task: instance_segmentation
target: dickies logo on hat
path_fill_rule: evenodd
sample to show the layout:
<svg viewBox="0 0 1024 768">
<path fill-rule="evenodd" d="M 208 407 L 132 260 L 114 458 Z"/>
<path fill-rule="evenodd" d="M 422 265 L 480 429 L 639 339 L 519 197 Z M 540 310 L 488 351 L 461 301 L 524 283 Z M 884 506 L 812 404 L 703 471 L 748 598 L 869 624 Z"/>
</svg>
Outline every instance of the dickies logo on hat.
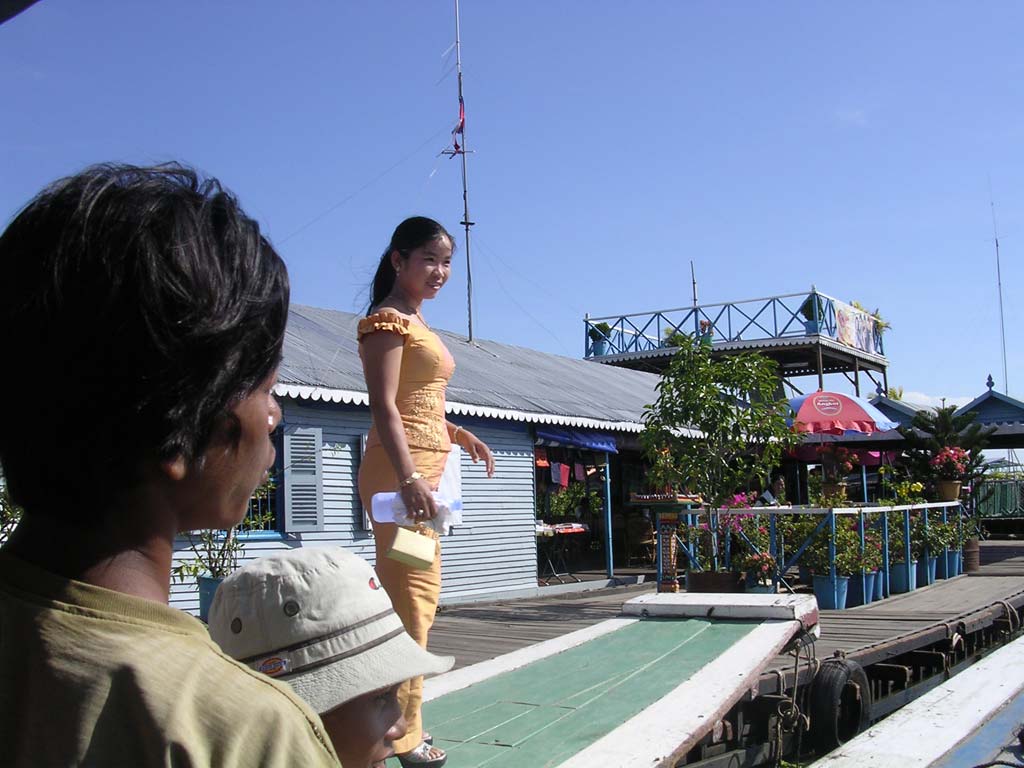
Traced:
<svg viewBox="0 0 1024 768">
<path fill-rule="evenodd" d="M 258 671 L 271 677 L 273 677 L 287 673 L 289 668 L 289 663 L 287 659 L 277 656 L 273 656 L 258 661 L 254 664 L 254 668 Z"/>
</svg>

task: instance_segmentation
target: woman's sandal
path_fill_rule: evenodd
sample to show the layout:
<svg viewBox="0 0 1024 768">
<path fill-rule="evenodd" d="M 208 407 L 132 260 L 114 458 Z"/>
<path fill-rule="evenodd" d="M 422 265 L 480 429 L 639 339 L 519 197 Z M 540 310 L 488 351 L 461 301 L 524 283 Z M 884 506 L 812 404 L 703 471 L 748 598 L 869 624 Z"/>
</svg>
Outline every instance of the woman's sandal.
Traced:
<svg viewBox="0 0 1024 768">
<path fill-rule="evenodd" d="M 433 739 L 432 735 L 424 731 L 422 734 L 422 741 L 429 745 L 433 745 Z"/>
<path fill-rule="evenodd" d="M 409 752 L 396 755 L 403 768 L 441 768 L 446 762 L 447 756 L 443 749 L 436 748 L 424 741 L 419 746 Z M 430 754 L 432 750 L 441 753 L 441 757 L 431 758 Z"/>
</svg>

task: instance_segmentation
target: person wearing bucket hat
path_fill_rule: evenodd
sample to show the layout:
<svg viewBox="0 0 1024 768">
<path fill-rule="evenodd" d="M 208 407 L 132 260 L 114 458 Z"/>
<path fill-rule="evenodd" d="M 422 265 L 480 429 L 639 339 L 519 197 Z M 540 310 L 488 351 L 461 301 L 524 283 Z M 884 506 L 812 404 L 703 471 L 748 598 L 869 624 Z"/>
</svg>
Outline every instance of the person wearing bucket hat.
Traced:
<svg viewBox="0 0 1024 768">
<path fill-rule="evenodd" d="M 404 736 L 406 729 L 397 698 L 397 687 L 410 678 L 447 672 L 454 664 L 454 658 L 434 655 L 419 646 L 406 632 L 375 572 L 363 558 L 338 547 L 309 547 L 275 554 L 252 562 L 227 577 L 217 590 L 210 612 L 209 633 L 224 652 L 252 668 L 288 684 L 319 714 L 345 768 L 367 768 L 393 755 L 392 742 Z"/>
</svg>

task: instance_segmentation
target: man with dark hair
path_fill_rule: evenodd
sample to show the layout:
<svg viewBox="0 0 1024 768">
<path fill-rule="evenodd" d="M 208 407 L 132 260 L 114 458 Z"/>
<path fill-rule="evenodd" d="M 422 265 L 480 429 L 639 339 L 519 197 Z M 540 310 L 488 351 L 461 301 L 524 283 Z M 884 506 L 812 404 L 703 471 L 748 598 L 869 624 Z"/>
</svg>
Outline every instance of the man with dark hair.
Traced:
<svg viewBox="0 0 1024 768">
<path fill-rule="evenodd" d="M 785 477 L 784 473 L 780 468 L 772 472 L 770 485 L 764 489 L 755 502 L 755 506 L 778 506 L 785 503 Z"/>
<path fill-rule="evenodd" d="M 181 165 L 146 168 L 106 165 L 93 167 L 46 188 L 18 214 L 0 238 L 0 351 L 6 364 L 0 391 L 9 406 L 0 426 L 0 460 L 12 499 L 24 508 L 24 517 L 0 555 L 0 736 L 6 765 L 337 766 L 337 759 L 316 715 L 287 688 L 232 661 L 213 644 L 200 621 L 167 606 L 175 534 L 189 529 L 229 527 L 243 518 L 251 494 L 275 459 L 270 436 L 282 414 L 272 394 L 287 316 L 289 285 L 284 263 L 230 194 Z"/>
</svg>

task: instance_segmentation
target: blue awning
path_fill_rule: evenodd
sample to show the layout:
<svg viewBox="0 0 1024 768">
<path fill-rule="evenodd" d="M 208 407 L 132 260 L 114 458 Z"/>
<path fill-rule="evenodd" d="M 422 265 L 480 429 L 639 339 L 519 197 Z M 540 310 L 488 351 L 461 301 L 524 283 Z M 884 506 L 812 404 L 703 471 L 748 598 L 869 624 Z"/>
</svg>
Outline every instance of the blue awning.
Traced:
<svg viewBox="0 0 1024 768">
<path fill-rule="evenodd" d="M 572 447 L 611 453 L 617 453 L 617 444 L 614 436 L 590 431 L 566 429 L 549 426 L 538 426 L 536 432 L 538 445 Z"/>
</svg>

